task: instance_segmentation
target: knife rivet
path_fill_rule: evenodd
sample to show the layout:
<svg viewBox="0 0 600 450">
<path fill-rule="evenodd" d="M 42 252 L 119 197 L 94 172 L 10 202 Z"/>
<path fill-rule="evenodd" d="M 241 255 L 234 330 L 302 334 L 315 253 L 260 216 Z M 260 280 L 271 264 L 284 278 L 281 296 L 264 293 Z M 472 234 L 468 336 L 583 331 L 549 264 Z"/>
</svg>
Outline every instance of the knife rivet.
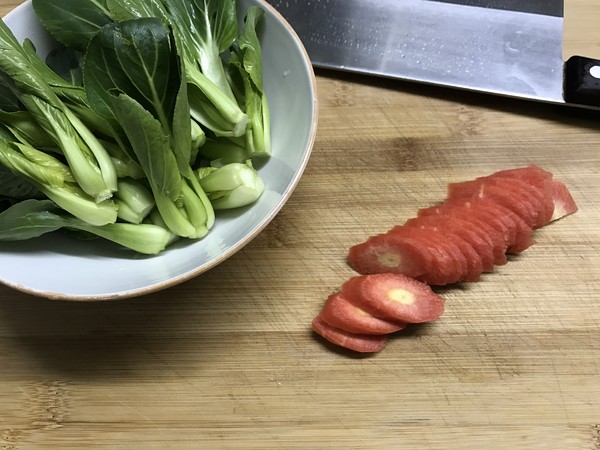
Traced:
<svg viewBox="0 0 600 450">
<path fill-rule="evenodd" d="M 595 65 L 590 68 L 589 72 L 591 76 L 597 79 L 600 79 L 600 67 L 599 65 Z"/>
</svg>

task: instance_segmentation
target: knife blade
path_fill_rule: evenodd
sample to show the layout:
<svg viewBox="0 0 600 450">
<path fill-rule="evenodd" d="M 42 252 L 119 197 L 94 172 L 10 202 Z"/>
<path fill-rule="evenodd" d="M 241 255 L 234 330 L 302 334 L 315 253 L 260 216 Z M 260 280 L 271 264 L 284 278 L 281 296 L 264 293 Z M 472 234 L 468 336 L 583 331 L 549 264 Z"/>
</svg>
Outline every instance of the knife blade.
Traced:
<svg viewBox="0 0 600 450">
<path fill-rule="evenodd" d="M 397 0 L 268 0 L 283 15 L 300 37 L 315 67 L 320 67 L 457 88 L 558 104 L 567 104 L 589 108 L 600 108 L 600 60 L 578 56 L 563 60 L 563 0 Z"/>
</svg>

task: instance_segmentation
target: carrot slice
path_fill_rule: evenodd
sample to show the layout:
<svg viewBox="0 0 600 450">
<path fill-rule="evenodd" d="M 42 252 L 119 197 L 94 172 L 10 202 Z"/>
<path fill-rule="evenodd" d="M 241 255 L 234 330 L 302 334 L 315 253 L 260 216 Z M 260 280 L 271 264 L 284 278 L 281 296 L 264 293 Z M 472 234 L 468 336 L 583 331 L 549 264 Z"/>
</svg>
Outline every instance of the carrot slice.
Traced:
<svg viewBox="0 0 600 450">
<path fill-rule="evenodd" d="M 381 351 L 385 346 L 388 339 L 388 335 L 371 335 L 354 333 L 348 332 L 332 326 L 325 322 L 319 314 L 312 320 L 312 329 L 318 334 L 331 343 L 350 350 L 363 353 L 375 353 Z"/>
<path fill-rule="evenodd" d="M 411 323 L 420 323 L 432 321 L 440 317 L 444 311 L 444 299 L 433 291 L 429 285 L 411 278 L 396 274 L 387 273 L 371 275 L 352 277 L 342 285 L 341 292 L 352 303 L 376 317 L 392 321 Z"/>
<path fill-rule="evenodd" d="M 369 274 L 385 272 L 400 273 L 412 277 L 416 277 L 428 273 L 431 269 L 433 260 L 430 249 L 422 241 L 409 237 L 386 233 L 370 237 L 364 242 L 350 248 L 347 259 L 349 265 L 357 272 L 361 274 Z"/>
<path fill-rule="evenodd" d="M 495 213 L 500 220 L 509 221 L 514 225 L 514 236 L 507 248 L 507 252 L 517 254 L 522 252 L 528 248 L 533 244 L 533 240 L 532 236 L 533 230 L 525 221 L 511 210 L 495 202 L 488 199 L 481 199 L 477 204 L 491 212 Z"/>
<path fill-rule="evenodd" d="M 483 264 L 480 256 L 470 244 L 457 234 L 452 233 L 447 230 L 443 230 L 439 227 L 435 227 L 433 228 L 439 232 L 444 232 L 450 241 L 453 243 L 463 256 L 467 263 L 467 268 L 466 273 L 457 281 L 462 281 L 473 282 L 478 281 L 483 271 Z"/>
<path fill-rule="evenodd" d="M 432 255 L 433 259 L 432 264 L 429 271 L 415 277 L 428 284 L 433 285 L 445 285 L 457 282 L 463 276 L 467 269 L 467 265 L 466 261 L 458 249 L 452 247 L 451 243 L 447 237 L 423 228 L 411 227 L 397 226 L 388 231 L 389 234 L 399 235 L 421 240 L 428 248 Z"/>
<path fill-rule="evenodd" d="M 406 323 L 393 322 L 375 317 L 350 302 L 340 293 L 334 293 L 329 296 L 323 308 L 320 313 L 321 319 L 330 325 L 348 332 L 363 334 L 383 335 L 399 331 L 406 327 Z"/>
<path fill-rule="evenodd" d="M 536 213 L 531 206 L 527 204 L 519 197 L 513 193 L 491 183 L 482 183 L 475 181 L 470 182 L 452 183 L 448 184 L 448 192 L 447 199 L 468 197 L 481 198 L 488 198 L 512 210 L 524 220 L 529 226 L 533 228 L 537 219 Z"/>
<path fill-rule="evenodd" d="M 410 219 L 404 223 L 408 226 L 419 226 L 423 224 L 445 227 L 449 232 L 461 237 L 478 253 L 482 263 L 482 272 L 493 272 L 493 264 L 494 258 L 491 240 L 487 239 L 485 233 L 469 222 L 454 216 L 444 215 L 430 215 Z"/>
<path fill-rule="evenodd" d="M 450 265 L 450 274 L 446 279 L 440 280 L 436 280 L 429 274 L 421 275 L 418 279 L 428 284 L 437 285 L 443 285 L 455 283 L 469 279 L 473 282 L 471 273 L 472 267 L 472 262 L 468 259 L 474 255 L 477 259 L 478 256 L 471 246 L 470 251 L 463 248 L 469 245 L 461 238 L 436 225 L 430 225 L 423 223 L 417 226 L 400 225 L 392 228 L 391 232 L 402 233 L 400 232 L 417 233 L 422 233 L 430 238 L 432 245 L 439 247 L 443 247 L 447 253 L 448 257 L 446 264 Z M 481 272 L 481 270 L 477 276 L 478 279 Z"/>
<path fill-rule="evenodd" d="M 509 233 L 506 241 L 507 247 L 506 251 L 509 253 L 520 253 L 530 247 L 533 243 L 532 236 L 532 228 L 528 226 L 525 221 L 511 210 L 503 206 L 492 200 L 485 198 L 480 199 L 476 198 L 460 198 L 447 200 L 444 204 L 459 205 L 469 208 L 476 208 L 492 214 L 501 222 L 505 225 Z"/>
<path fill-rule="evenodd" d="M 528 183 L 525 181 L 517 178 L 513 179 L 499 176 L 489 176 L 481 178 L 486 181 L 484 182 L 492 183 L 509 191 L 520 197 L 529 207 L 534 213 L 536 219 L 533 228 L 535 229 L 540 228 L 545 225 L 547 212 L 545 203 L 544 194 L 541 189 Z"/>
<path fill-rule="evenodd" d="M 428 208 L 423 208 L 418 211 L 418 217 L 429 215 L 449 215 L 461 218 L 472 223 L 484 231 L 487 237 L 491 240 L 494 257 L 494 264 L 499 265 L 503 265 L 507 263 L 506 251 L 508 238 L 505 226 L 494 217 L 484 211 L 479 210 L 462 206 L 439 205 Z"/>
<path fill-rule="evenodd" d="M 576 203 L 566 185 L 561 180 L 553 180 L 553 202 L 555 206 L 553 215 L 550 221 L 554 221 L 578 211 Z"/>
<path fill-rule="evenodd" d="M 551 219 L 554 211 L 553 192 L 553 174 L 534 164 L 528 166 L 511 169 L 500 170 L 489 176 L 502 177 L 521 180 L 541 190 L 544 198 L 545 212 L 544 216 L 546 225 Z"/>
</svg>

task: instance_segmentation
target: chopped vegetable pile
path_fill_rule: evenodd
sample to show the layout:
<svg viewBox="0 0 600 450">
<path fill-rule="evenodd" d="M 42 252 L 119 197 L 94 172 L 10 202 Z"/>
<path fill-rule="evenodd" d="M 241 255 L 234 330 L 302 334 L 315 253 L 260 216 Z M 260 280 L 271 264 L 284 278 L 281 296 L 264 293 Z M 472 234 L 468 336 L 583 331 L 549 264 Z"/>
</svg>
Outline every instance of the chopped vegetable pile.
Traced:
<svg viewBox="0 0 600 450">
<path fill-rule="evenodd" d="M 257 32 L 264 11 L 255 5 L 247 9 L 242 26 L 238 25 L 237 0 L 79 0 L 73 3 L 62 0 L 33 0 L 34 13 L 60 45 L 42 61 L 31 41 L 19 42 L 4 22 L 0 21 L 0 241 L 29 239 L 63 228 L 112 241 L 137 252 L 155 255 L 180 238 L 199 239 L 207 235 L 215 223 L 215 211 L 252 205 L 264 192 L 264 183 L 254 166 L 270 158 L 270 112 L 263 86 L 261 45 Z"/>
<path fill-rule="evenodd" d="M 407 324 L 433 321 L 443 314 L 444 301 L 432 291 L 430 286 L 440 286 L 463 282 L 477 282 L 483 272 L 492 272 L 495 266 L 508 263 L 507 254 L 520 254 L 533 244 L 533 231 L 575 212 L 578 208 L 566 185 L 547 171 L 535 165 L 530 166 L 504 170 L 468 181 L 448 184 L 447 199 L 440 204 L 419 210 L 416 216 L 382 234 L 372 236 L 365 241 L 350 248 L 348 255 L 348 265 L 361 275 L 352 278 L 342 285 L 341 291 L 330 296 L 312 324 L 313 330 L 336 345 L 356 351 L 370 353 L 380 351 L 387 343 L 387 335 L 403 329 Z"/>
</svg>

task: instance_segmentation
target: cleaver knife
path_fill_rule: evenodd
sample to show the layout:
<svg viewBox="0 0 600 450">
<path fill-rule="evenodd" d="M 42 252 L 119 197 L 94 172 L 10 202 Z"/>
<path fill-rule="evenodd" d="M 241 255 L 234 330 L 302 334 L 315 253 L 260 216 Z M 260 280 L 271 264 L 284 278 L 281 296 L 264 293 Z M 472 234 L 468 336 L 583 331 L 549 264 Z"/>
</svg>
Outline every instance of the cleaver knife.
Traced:
<svg viewBox="0 0 600 450">
<path fill-rule="evenodd" d="M 563 61 L 563 0 L 268 0 L 286 19 L 300 37 L 314 66 L 331 69 L 432 84 L 556 104 L 570 105 L 600 110 L 600 60 L 575 55 Z"/>
</svg>

